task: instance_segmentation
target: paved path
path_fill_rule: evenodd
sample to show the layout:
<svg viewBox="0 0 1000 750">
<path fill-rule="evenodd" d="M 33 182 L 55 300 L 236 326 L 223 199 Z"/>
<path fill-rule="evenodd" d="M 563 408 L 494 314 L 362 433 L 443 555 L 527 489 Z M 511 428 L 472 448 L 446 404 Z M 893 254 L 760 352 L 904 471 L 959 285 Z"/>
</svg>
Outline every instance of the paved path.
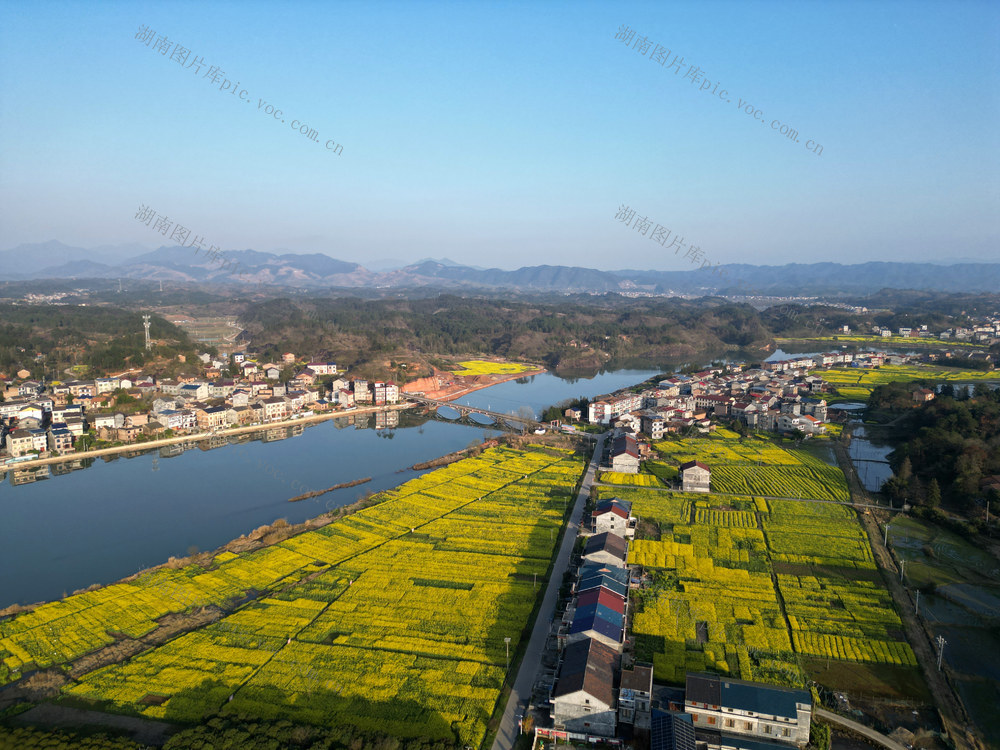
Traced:
<svg viewBox="0 0 1000 750">
<path fill-rule="evenodd" d="M 905 746 L 874 730 L 859 723 L 822 708 L 817 707 L 814 715 L 827 722 L 849 730 L 862 736 L 890 750 L 906 750 Z"/>
<path fill-rule="evenodd" d="M 510 750 L 518 736 L 518 714 L 523 714 L 523 707 L 530 697 L 548 635 L 564 573 L 568 567 L 572 550 L 577 537 L 583 512 L 603 449 L 604 435 L 598 437 L 594 454 L 585 475 L 548 582 L 547 588 L 523 659 L 516 677 L 491 750 Z"/>
</svg>

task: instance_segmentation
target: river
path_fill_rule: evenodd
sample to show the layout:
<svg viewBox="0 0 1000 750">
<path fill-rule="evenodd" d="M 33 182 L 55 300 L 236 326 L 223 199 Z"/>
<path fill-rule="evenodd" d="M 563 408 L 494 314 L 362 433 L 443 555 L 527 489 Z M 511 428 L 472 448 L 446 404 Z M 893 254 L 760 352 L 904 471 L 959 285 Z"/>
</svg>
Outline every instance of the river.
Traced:
<svg viewBox="0 0 1000 750">
<path fill-rule="evenodd" d="M 401 412 L 397 428 L 375 429 L 374 414 L 353 426 L 340 419 L 284 429 L 272 436 L 288 438 L 265 441 L 264 433 L 209 450 L 195 448 L 181 452 L 168 448 L 134 455 L 92 459 L 89 467 L 59 475 L 50 466 L 33 475 L 18 474 L 18 478 L 47 477 L 15 486 L 13 471 L 0 485 L 0 606 L 53 599 L 95 583 L 109 583 L 173 557 L 214 548 L 281 517 L 294 524 L 354 501 L 368 492 L 388 489 L 420 474 L 407 467 L 465 447 L 499 432 L 493 429 L 419 418 L 414 412 Z M 629 370 L 601 373 L 591 378 L 562 379 L 546 373 L 480 390 L 461 399 L 462 403 L 512 413 L 527 405 L 536 412 L 563 399 L 600 395 L 654 376 L 657 370 Z M 373 481 L 291 504 L 288 498 L 366 476 Z"/>
<path fill-rule="evenodd" d="M 894 475 L 888 461 L 888 455 L 894 450 L 894 446 L 876 443 L 867 437 L 866 429 L 859 420 L 851 420 L 853 428 L 849 448 L 849 455 L 862 484 L 869 492 L 878 492 L 884 482 Z"/>
</svg>

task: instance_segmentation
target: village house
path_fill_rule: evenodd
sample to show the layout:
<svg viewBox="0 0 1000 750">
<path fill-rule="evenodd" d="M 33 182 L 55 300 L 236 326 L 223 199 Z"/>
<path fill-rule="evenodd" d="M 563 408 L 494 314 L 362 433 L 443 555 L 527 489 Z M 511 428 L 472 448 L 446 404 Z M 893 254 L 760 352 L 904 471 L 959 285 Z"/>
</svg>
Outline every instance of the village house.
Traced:
<svg viewBox="0 0 1000 750">
<path fill-rule="evenodd" d="M 600 604 L 596 604 L 573 610 L 573 617 L 566 640 L 570 644 L 585 640 L 594 640 L 618 651 L 624 638 L 625 628 L 625 616 L 616 612 L 611 608 Z"/>
<path fill-rule="evenodd" d="M 333 375 L 337 375 L 337 367 L 335 363 L 331 362 L 310 362 L 305 366 L 317 376 Z"/>
<path fill-rule="evenodd" d="M 230 425 L 230 410 L 224 406 L 205 407 L 199 406 L 194 409 L 197 426 L 201 429 L 213 429 Z"/>
<path fill-rule="evenodd" d="M 32 441 L 31 450 L 36 451 L 40 454 L 45 453 L 48 449 L 48 437 L 47 430 L 37 427 L 27 429 Z"/>
<path fill-rule="evenodd" d="M 291 379 L 289 381 L 288 386 L 299 389 L 311 386 L 316 382 L 316 376 L 311 371 L 305 370 L 298 373 Z"/>
<path fill-rule="evenodd" d="M 282 364 L 294 364 L 296 359 L 295 354 L 290 352 L 286 352 L 282 354 Z"/>
<path fill-rule="evenodd" d="M 643 406 L 643 397 L 639 394 L 625 394 L 617 396 L 609 397 L 590 403 L 588 407 L 588 421 L 592 424 L 608 424 L 616 418 L 629 412 L 640 410 Z"/>
<path fill-rule="evenodd" d="M 687 674 L 684 710 L 691 715 L 695 729 L 718 730 L 725 734 L 782 742 L 803 746 L 809 741 L 812 702 L 810 694 L 805 690 L 784 688 L 705 674 Z M 724 741 L 714 747 L 726 746 Z"/>
<path fill-rule="evenodd" d="M 96 387 L 93 381 L 71 381 L 68 385 L 70 393 L 74 398 L 92 398 L 97 395 Z"/>
<path fill-rule="evenodd" d="M 666 422 L 663 416 L 655 412 L 646 411 L 641 414 L 641 432 L 646 435 L 651 439 L 658 440 L 662 438 L 665 430 Z"/>
<path fill-rule="evenodd" d="M 918 403 L 925 403 L 934 399 L 935 395 L 933 391 L 929 389 L 924 388 L 913 391 L 913 400 Z"/>
<path fill-rule="evenodd" d="M 178 397 L 186 401 L 200 401 L 209 397 L 209 388 L 207 383 L 198 383 L 192 382 L 180 386 L 178 390 Z"/>
<path fill-rule="evenodd" d="M 230 426 L 243 425 L 248 423 L 253 412 L 246 406 L 242 406 L 236 407 L 227 405 L 226 408 L 226 426 Z"/>
<path fill-rule="evenodd" d="M 121 387 L 121 382 L 119 378 L 115 377 L 106 377 L 104 378 L 96 378 L 94 382 L 97 395 L 107 393 L 111 393 L 117 390 Z"/>
<path fill-rule="evenodd" d="M 687 492 L 710 492 L 710 487 L 711 469 L 706 465 L 698 461 L 690 461 L 680 465 L 680 473 L 682 481 L 682 491 Z"/>
<path fill-rule="evenodd" d="M 51 427 L 48 436 L 48 446 L 50 450 L 60 453 L 64 453 L 73 451 L 74 437 L 68 429 L 63 428 Z"/>
<path fill-rule="evenodd" d="M 570 645 L 564 650 L 558 678 L 552 697 L 554 725 L 557 729 L 599 736 L 614 737 L 616 729 L 616 718 L 614 688 L 614 673 L 618 656 L 616 650 L 591 639 L 585 639 Z"/>
<path fill-rule="evenodd" d="M 91 427 L 95 430 L 100 430 L 103 428 L 115 428 L 115 414 L 92 414 L 90 417 Z"/>
<path fill-rule="evenodd" d="M 30 380 L 26 380 L 18 385 L 17 390 L 17 396 L 21 398 L 33 398 L 41 393 L 42 387 L 38 381 Z"/>
<path fill-rule="evenodd" d="M 620 435 L 614 439 L 609 456 L 609 461 L 612 471 L 626 473 L 638 473 L 640 462 L 640 451 L 636 439 L 630 435 Z"/>
<path fill-rule="evenodd" d="M 611 566 L 623 566 L 625 561 L 627 544 L 624 536 L 609 532 L 603 532 L 592 536 L 587 539 L 583 558 L 588 561 Z"/>
<path fill-rule="evenodd" d="M 18 457 L 30 453 L 33 449 L 34 440 L 32 435 L 27 429 L 19 428 L 6 433 L 6 446 L 8 454 L 13 457 Z"/>
<path fill-rule="evenodd" d="M 54 427 L 61 426 L 71 432 L 75 437 L 79 437 L 83 435 L 85 431 L 85 421 L 84 417 L 75 415 L 67 415 L 62 423 L 51 425 Z"/>
<path fill-rule="evenodd" d="M 577 594 L 581 595 L 587 591 L 595 589 L 603 589 L 623 597 L 627 597 L 628 587 L 628 573 L 624 568 L 605 565 L 591 562 L 583 565 L 580 572 L 580 578 L 575 588 Z"/>
<path fill-rule="evenodd" d="M 370 403 L 372 400 L 372 395 L 369 389 L 368 381 L 364 379 L 355 379 L 352 384 L 355 404 Z"/>
<path fill-rule="evenodd" d="M 629 538 L 634 537 L 635 529 L 631 517 L 631 504 L 617 498 L 613 498 L 599 503 L 593 512 L 591 518 L 591 527 L 594 534 L 610 533 Z"/>
<path fill-rule="evenodd" d="M 236 382 L 231 379 L 223 379 L 210 382 L 208 386 L 208 396 L 214 398 L 225 398 L 230 396 L 236 389 Z"/>
<path fill-rule="evenodd" d="M 618 718 L 620 723 L 631 724 L 638 729 L 649 729 L 651 721 L 651 705 L 653 685 L 653 668 L 651 664 L 635 664 L 632 670 L 621 670 L 620 687 L 618 698 Z"/>
<path fill-rule="evenodd" d="M 261 402 L 263 407 L 263 421 L 268 422 L 280 421 L 286 418 L 287 414 L 287 405 L 284 398 L 276 397 L 265 399 Z"/>
</svg>

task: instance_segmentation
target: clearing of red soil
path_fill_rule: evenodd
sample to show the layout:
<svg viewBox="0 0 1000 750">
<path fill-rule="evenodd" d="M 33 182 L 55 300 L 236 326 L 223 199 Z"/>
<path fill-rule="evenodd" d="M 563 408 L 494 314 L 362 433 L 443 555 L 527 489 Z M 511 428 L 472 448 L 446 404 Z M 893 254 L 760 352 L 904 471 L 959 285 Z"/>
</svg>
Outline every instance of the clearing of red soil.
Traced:
<svg viewBox="0 0 1000 750">
<path fill-rule="evenodd" d="M 401 389 L 402 393 L 414 393 L 421 392 L 428 398 L 444 401 L 452 400 L 477 390 L 508 381 L 545 372 L 543 368 L 534 369 L 515 374 L 502 374 L 463 376 L 434 368 L 434 376 L 417 379 L 404 385 Z"/>
</svg>

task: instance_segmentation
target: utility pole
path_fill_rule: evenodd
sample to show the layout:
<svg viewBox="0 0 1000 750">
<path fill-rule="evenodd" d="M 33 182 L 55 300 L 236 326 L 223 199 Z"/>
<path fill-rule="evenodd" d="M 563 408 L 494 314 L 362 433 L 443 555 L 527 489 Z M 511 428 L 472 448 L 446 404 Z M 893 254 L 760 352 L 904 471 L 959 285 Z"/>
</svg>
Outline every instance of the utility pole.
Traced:
<svg viewBox="0 0 1000 750">
<path fill-rule="evenodd" d="M 151 350 L 151 343 L 149 331 L 150 327 L 150 323 L 151 317 L 147 313 L 141 317 L 143 317 L 143 322 L 145 333 L 145 346 L 146 350 Z"/>
<path fill-rule="evenodd" d="M 904 577 L 906 560 L 901 560 L 900 563 L 900 582 L 902 582 Z"/>
<path fill-rule="evenodd" d="M 509 645 L 511 638 L 506 636 L 504 639 L 506 650 L 506 654 L 507 672 L 509 672 Z"/>
<path fill-rule="evenodd" d="M 937 665 L 938 671 L 941 671 L 944 647 L 947 643 L 943 636 L 938 635 L 935 639 L 937 643 L 939 650 Z"/>
<path fill-rule="evenodd" d="M 915 613 L 917 615 L 919 615 L 919 609 L 920 589 L 916 590 Z"/>
<path fill-rule="evenodd" d="M 885 531 L 884 546 L 887 546 L 887 542 L 888 534 L 890 523 L 887 523 L 885 527 Z"/>
</svg>

